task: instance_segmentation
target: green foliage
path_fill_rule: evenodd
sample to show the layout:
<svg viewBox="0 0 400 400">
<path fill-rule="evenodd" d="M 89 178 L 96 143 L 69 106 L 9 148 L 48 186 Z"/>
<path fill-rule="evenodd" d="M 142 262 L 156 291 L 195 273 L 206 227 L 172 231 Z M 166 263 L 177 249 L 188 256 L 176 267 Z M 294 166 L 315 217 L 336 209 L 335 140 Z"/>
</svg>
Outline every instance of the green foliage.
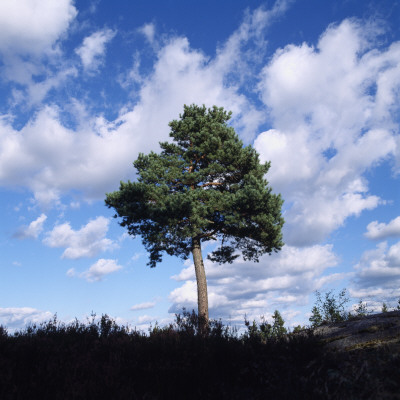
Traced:
<svg viewBox="0 0 400 400">
<path fill-rule="evenodd" d="M 128 327 L 120 326 L 111 318 L 106 314 L 102 315 L 100 319 L 96 321 L 96 314 L 92 313 L 91 318 L 87 318 L 87 324 L 82 323 L 75 319 L 75 321 L 69 324 L 66 324 L 58 320 L 56 314 L 48 321 L 37 324 L 30 324 L 24 329 L 14 333 L 14 337 L 24 337 L 28 336 L 43 337 L 49 337 L 67 334 L 81 334 L 91 336 L 94 338 L 106 338 L 112 336 L 127 334 L 129 330 Z"/>
<path fill-rule="evenodd" d="M 245 326 L 247 327 L 247 331 L 244 335 L 245 338 L 257 339 L 265 342 L 270 339 L 274 339 L 281 338 L 287 334 L 287 330 L 284 326 L 284 321 L 279 311 L 276 309 L 272 317 L 273 321 L 274 321 L 272 325 L 266 321 L 264 316 L 261 317 L 261 321 L 258 325 L 254 319 L 252 323 L 245 318 Z"/>
<path fill-rule="evenodd" d="M 368 312 L 367 303 L 364 303 L 361 299 L 358 304 L 355 308 L 355 316 L 359 317 L 363 317 L 371 313 L 370 312 L 369 310 Z"/>
<path fill-rule="evenodd" d="M 312 310 L 312 314 L 309 320 L 314 328 L 324 323 L 339 322 L 348 319 L 349 313 L 345 311 L 345 306 L 349 301 L 347 294 L 346 289 L 342 289 L 336 296 L 333 290 L 329 291 L 324 295 L 324 299 L 322 299 L 320 291 L 316 291 L 316 302 Z"/>
<path fill-rule="evenodd" d="M 137 182 L 121 182 L 120 190 L 106 195 L 106 205 L 116 210 L 116 217 L 122 217 L 121 226 L 126 227 L 130 235 L 141 235 L 143 243 L 150 255 L 149 265 L 154 268 L 165 253 L 187 259 L 191 251 L 192 239 L 196 238 L 203 242 L 219 238 L 221 245 L 210 255 L 210 259 L 219 263 L 231 262 L 239 255 L 234 251 L 241 251 L 245 259 L 257 261 L 262 254 L 280 250 L 283 245 L 281 230 L 284 221 L 281 215 L 282 198 L 273 194 L 264 177 L 270 167 L 269 163 L 262 164 L 256 151 L 250 146 L 244 146 L 232 127 L 226 125 L 232 114 L 216 106 L 207 110 L 205 106 L 185 106 L 180 119 L 170 122 L 172 143 L 160 142 L 161 153 L 140 154 L 134 163 L 138 176 Z"/>
<path fill-rule="evenodd" d="M 286 334 L 287 334 L 287 330 L 284 326 L 285 321 L 283 319 L 279 311 L 277 310 L 276 309 L 272 317 L 274 321 L 272 327 L 272 332 L 273 336 L 277 337 L 281 337 Z"/>
<path fill-rule="evenodd" d="M 307 330 L 307 327 L 306 326 L 298 325 L 294 327 L 292 333 L 296 334 Z"/>
<path fill-rule="evenodd" d="M 308 321 L 310 321 L 312 326 L 315 327 L 316 327 L 322 324 L 323 320 L 323 318 L 321 314 L 320 309 L 319 307 L 315 305 L 312 309 L 312 314 Z"/>
<path fill-rule="evenodd" d="M 316 291 L 316 302 L 312 309 L 310 318 L 309 319 L 313 328 L 320 326 L 321 324 L 333 322 L 339 322 L 366 316 L 372 313 L 368 308 L 367 303 L 361 300 L 360 300 L 354 309 L 354 313 L 350 313 L 345 310 L 345 306 L 349 301 L 346 289 L 342 289 L 336 296 L 331 290 L 324 294 L 324 300 L 320 292 Z M 391 310 L 396 310 L 396 308 L 389 308 L 384 301 L 382 304 L 381 312 L 385 313 Z M 398 302 L 397 310 L 400 310 L 400 298 Z"/>
<path fill-rule="evenodd" d="M 175 314 L 175 321 L 167 326 L 161 328 L 156 321 L 155 326 L 149 326 L 149 332 L 150 336 L 158 335 L 162 334 L 169 335 L 176 333 L 182 336 L 200 336 L 230 338 L 236 337 L 237 329 L 224 326 L 221 320 L 217 320 L 211 319 L 208 323 L 206 329 L 207 329 L 206 336 L 200 328 L 202 324 L 198 323 L 200 318 L 195 311 L 188 312 L 184 307 L 181 314 Z"/>
<path fill-rule="evenodd" d="M 243 338 L 248 339 L 246 338 L 261 340 L 261 341 L 265 341 L 271 337 L 271 331 L 272 326 L 266 322 L 266 321 L 262 315 L 261 319 L 261 323 L 259 325 L 254 319 L 252 323 L 245 318 L 245 325 L 247 328 L 247 332 L 244 333 Z"/>
<path fill-rule="evenodd" d="M 381 312 L 383 313 L 393 311 L 399 311 L 400 309 L 400 299 L 399 299 L 396 305 L 397 306 L 395 306 L 388 304 L 385 302 L 382 303 Z"/>
</svg>

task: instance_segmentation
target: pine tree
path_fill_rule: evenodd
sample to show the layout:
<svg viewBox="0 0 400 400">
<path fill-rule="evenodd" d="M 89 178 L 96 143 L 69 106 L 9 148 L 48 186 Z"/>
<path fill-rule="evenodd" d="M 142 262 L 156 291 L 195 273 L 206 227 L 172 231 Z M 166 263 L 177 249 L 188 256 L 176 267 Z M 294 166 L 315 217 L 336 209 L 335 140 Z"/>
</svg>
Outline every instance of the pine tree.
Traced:
<svg viewBox="0 0 400 400">
<path fill-rule="evenodd" d="M 274 321 L 273 325 L 272 326 L 272 332 L 273 336 L 277 337 L 281 337 L 285 334 L 287 333 L 287 329 L 284 326 L 285 321 L 283 319 L 279 311 L 277 310 L 276 309 L 272 317 Z"/>
<path fill-rule="evenodd" d="M 364 317 L 365 316 L 369 313 L 367 308 L 367 304 L 360 300 L 358 304 L 355 308 L 355 310 L 356 316 L 360 317 Z"/>
<path fill-rule="evenodd" d="M 294 327 L 292 333 L 299 333 L 307 329 L 307 327 L 305 326 L 298 325 Z"/>
<path fill-rule="evenodd" d="M 216 106 L 207 110 L 205 106 L 185 106 L 180 119 L 170 122 L 172 143 L 160 142 L 161 153 L 140 154 L 134 164 L 138 174 L 137 182 L 121 182 L 119 190 L 106 195 L 106 205 L 116 210 L 116 217 L 122 217 L 120 225 L 127 228 L 129 235 L 141 235 L 143 243 L 149 254 L 149 265 L 154 268 L 162 259 L 163 253 L 187 259 L 192 253 L 195 267 L 198 293 L 198 313 L 204 328 L 208 323 L 208 309 L 207 286 L 201 247 L 201 243 L 219 239 L 219 247 L 208 256 L 211 260 L 220 263 L 231 263 L 241 252 L 244 259 L 258 261 L 261 255 L 278 251 L 283 246 L 281 230 L 284 221 L 281 215 L 282 198 L 273 193 L 264 177 L 270 167 L 270 163 L 260 163 L 258 153 L 250 146 L 244 146 L 232 127 L 226 125 L 232 114 Z"/>
<path fill-rule="evenodd" d="M 321 313 L 318 307 L 316 306 L 314 306 L 311 312 L 312 312 L 312 314 L 309 319 L 312 325 L 312 327 L 317 327 L 322 324 L 323 320 Z"/>
</svg>

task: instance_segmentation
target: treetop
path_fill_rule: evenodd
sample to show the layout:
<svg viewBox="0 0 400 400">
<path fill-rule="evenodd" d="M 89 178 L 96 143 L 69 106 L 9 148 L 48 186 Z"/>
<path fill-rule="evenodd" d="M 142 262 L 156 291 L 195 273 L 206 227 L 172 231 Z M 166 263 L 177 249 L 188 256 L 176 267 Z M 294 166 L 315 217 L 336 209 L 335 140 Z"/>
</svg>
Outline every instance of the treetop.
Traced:
<svg viewBox="0 0 400 400">
<path fill-rule="evenodd" d="M 241 251 L 245 259 L 258 260 L 260 255 L 280 250 L 283 244 L 281 230 L 283 223 L 281 212 L 282 200 L 280 196 L 273 193 L 264 177 L 271 163 L 260 163 L 258 153 L 250 146 L 244 146 L 232 127 L 226 125 L 232 114 L 215 106 L 211 109 L 195 105 L 185 106 L 179 120 L 169 122 L 171 142 L 161 142 L 161 153 L 140 154 L 134 165 L 138 173 L 137 182 L 121 182 L 120 190 L 106 195 L 106 206 L 115 208 L 118 216 L 122 218 L 121 225 L 127 227 L 130 234 L 142 236 L 143 243 L 150 254 L 150 267 L 162 260 L 162 252 L 187 259 L 191 251 L 193 238 L 203 241 L 220 239 L 221 245 L 208 257 L 217 262 L 231 262 L 237 257 L 236 250 Z"/>
</svg>

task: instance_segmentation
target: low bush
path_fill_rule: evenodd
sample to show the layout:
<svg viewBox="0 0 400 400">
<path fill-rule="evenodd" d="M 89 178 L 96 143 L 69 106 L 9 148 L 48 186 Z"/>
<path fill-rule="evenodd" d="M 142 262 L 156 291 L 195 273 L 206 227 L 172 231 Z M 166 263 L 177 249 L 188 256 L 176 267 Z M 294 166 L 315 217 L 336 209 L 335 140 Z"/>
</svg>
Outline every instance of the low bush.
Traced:
<svg viewBox="0 0 400 400">
<path fill-rule="evenodd" d="M 220 321 L 211 321 L 207 335 L 197 331 L 198 321 L 195 312 L 176 315 L 175 322 L 165 327 L 154 326 L 146 333 L 119 326 L 105 314 L 97 323 L 94 317 L 85 324 L 76 320 L 70 324 L 60 323 L 55 317 L 47 323 L 32 325 L 10 336 L 4 328 L 0 329 L 0 399 L 12 399 L 228 399 L 350 399 L 377 398 L 377 390 L 388 388 L 394 394 L 393 382 L 400 382 L 400 376 L 393 380 L 393 371 L 400 371 L 399 358 L 384 352 L 376 354 L 377 361 L 370 365 L 371 371 L 363 364 L 360 357 L 350 360 L 337 354 L 326 354 L 318 340 L 309 329 L 297 334 L 287 334 L 282 331 L 283 322 L 275 314 L 275 334 L 272 326 L 267 329 L 265 321 L 260 324 L 248 324 L 248 331 L 240 336 L 234 329 L 225 327 Z M 374 369 L 377 365 L 385 366 L 382 371 Z"/>
</svg>

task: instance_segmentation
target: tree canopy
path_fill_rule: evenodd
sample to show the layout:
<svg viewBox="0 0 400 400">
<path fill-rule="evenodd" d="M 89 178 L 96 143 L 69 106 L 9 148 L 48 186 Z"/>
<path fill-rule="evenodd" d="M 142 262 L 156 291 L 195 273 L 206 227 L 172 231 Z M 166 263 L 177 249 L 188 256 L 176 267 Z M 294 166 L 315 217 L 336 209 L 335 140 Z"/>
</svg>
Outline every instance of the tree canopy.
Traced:
<svg viewBox="0 0 400 400">
<path fill-rule="evenodd" d="M 280 250 L 283 244 L 281 229 L 284 221 L 281 215 L 282 198 L 273 193 L 264 177 L 270 167 L 269 163 L 262 164 L 256 151 L 250 146 L 244 146 L 232 127 L 226 125 L 231 115 L 222 108 L 215 107 L 207 110 L 205 106 L 184 106 L 184 113 L 170 123 L 172 142 L 160 142 L 161 153 L 140 154 L 134 164 L 138 175 L 137 182 L 121 182 L 119 191 L 107 194 L 106 204 L 116 210 L 118 216 L 122 218 L 121 224 L 132 235 L 140 235 L 150 256 L 149 265 L 154 268 L 162 259 L 163 253 L 187 259 L 192 252 L 196 276 L 198 300 L 199 328 L 205 334 L 208 330 L 208 304 L 207 283 L 200 243 L 212 240 L 219 240 L 217 248 L 208 256 L 211 260 L 220 263 L 231 262 L 242 253 L 245 259 L 257 261 L 262 254 Z"/>
<path fill-rule="evenodd" d="M 241 253 L 245 259 L 257 261 L 262 254 L 280 250 L 283 245 L 281 230 L 284 221 L 281 215 L 282 200 L 280 195 L 273 194 L 265 178 L 271 163 L 260 163 L 258 153 L 250 146 L 244 146 L 232 127 L 226 125 L 232 114 L 216 106 L 207 110 L 205 106 L 184 106 L 184 112 L 180 119 L 170 122 L 172 142 L 160 142 L 161 153 L 140 154 L 134 165 L 138 173 L 137 182 L 121 182 L 119 191 L 107 194 L 106 205 L 116 210 L 116 216 L 122 217 L 121 226 L 126 227 L 131 235 L 140 235 L 150 256 L 149 265 L 154 268 L 162 259 L 163 253 L 187 259 L 192 251 L 193 238 L 201 242 L 219 239 L 219 247 L 209 255 L 210 259 L 219 263 L 232 262 Z"/>
</svg>

